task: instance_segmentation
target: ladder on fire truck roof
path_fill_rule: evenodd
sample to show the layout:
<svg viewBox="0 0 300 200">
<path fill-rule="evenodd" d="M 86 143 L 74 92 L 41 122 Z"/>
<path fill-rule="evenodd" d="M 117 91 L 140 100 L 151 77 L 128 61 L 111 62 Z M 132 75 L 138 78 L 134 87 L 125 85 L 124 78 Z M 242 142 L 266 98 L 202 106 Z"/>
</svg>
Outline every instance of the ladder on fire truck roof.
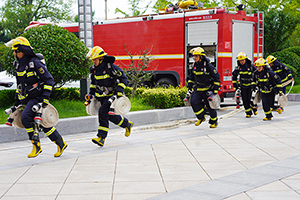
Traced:
<svg viewBox="0 0 300 200">
<path fill-rule="evenodd" d="M 257 11 L 258 22 L 258 26 L 256 27 L 258 27 L 257 31 L 258 29 L 257 40 L 257 59 L 261 56 L 259 54 L 260 46 L 262 50 L 261 51 L 262 54 L 261 57 L 263 57 L 264 45 L 264 12 L 260 11 Z M 261 44 L 260 42 L 261 39 Z"/>
</svg>

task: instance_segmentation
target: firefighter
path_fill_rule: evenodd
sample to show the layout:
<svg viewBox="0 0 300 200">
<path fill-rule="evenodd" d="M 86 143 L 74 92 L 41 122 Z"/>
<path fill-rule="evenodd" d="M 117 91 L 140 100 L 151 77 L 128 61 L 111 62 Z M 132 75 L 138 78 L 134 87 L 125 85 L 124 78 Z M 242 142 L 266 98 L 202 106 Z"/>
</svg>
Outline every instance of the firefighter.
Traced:
<svg viewBox="0 0 300 200">
<path fill-rule="evenodd" d="M 209 113 L 210 117 L 209 123 L 211 128 L 216 128 L 218 125 L 218 121 L 216 109 L 211 108 L 208 101 L 212 100 L 211 95 L 213 94 L 217 94 L 220 86 L 220 75 L 214 67 L 206 56 L 204 50 L 200 47 L 196 47 L 198 48 L 194 48 L 189 52 L 193 55 L 194 63 L 187 81 L 188 83 L 188 90 L 187 96 L 191 96 L 191 100 L 190 100 L 192 108 L 198 120 L 194 125 L 198 126 L 207 119 L 205 118 L 206 108 Z"/>
<path fill-rule="evenodd" d="M 43 108 L 47 107 L 52 89 L 54 81 L 53 77 L 48 71 L 45 65 L 37 56 L 34 52 L 29 42 L 26 38 L 22 37 L 18 37 L 12 41 L 12 48 L 14 56 L 16 60 L 14 63 L 15 68 L 15 72 L 17 84 L 17 88 L 15 98 L 15 107 L 21 104 L 26 105 L 24 109 L 21 116 L 21 121 L 24 126 L 33 145 L 33 148 L 31 152 L 28 156 L 30 158 L 38 156 L 42 151 L 41 145 L 38 137 L 34 137 L 34 131 L 35 125 L 34 120 L 36 113 L 31 109 L 36 105 L 41 102 Z M 55 127 L 46 128 L 41 126 L 47 137 L 57 145 L 57 151 L 54 155 L 54 157 L 58 157 L 62 155 L 63 151 L 66 149 L 67 145 Z"/>
<path fill-rule="evenodd" d="M 252 99 L 251 101 L 253 87 L 255 87 L 255 83 L 253 81 L 253 76 L 254 72 L 256 69 L 251 62 L 247 57 L 247 56 L 244 52 L 240 52 L 237 57 L 237 65 L 238 65 L 232 73 L 232 79 L 234 90 L 240 89 L 244 107 L 246 115 L 246 118 L 250 118 L 253 110 L 254 115 L 257 115 L 257 105 L 254 105 Z M 239 83 L 238 80 L 238 76 L 239 78 Z"/>
<path fill-rule="evenodd" d="M 269 55 L 266 60 L 270 66 L 272 70 L 273 71 L 280 77 L 282 84 L 283 84 L 289 80 L 294 80 L 290 69 L 286 66 L 284 64 L 280 63 L 278 59 L 271 55 Z M 286 91 L 286 87 L 285 85 L 282 89 L 282 90 L 285 95 Z"/>
<path fill-rule="evenodd" d="M 93 138 L 92 142 L 102 147 L 103 146 L 108 133 L 109 127 L 109 121 L 110 121 L 119 126 L 125 128 L 125 136 L 129 137 L 132 129 L 133 123 L 124 117 L 120 115 L 115 114 L 110 107 L 112 103 L 115 99 L 123 96 L 125 86 L 127 85 L 127 78 L 123 71 L 119 67 L 114 64 L 115 57 L 106 55 L 108 54 L 100 47 L 95 45 L 90 51 L 87 55 L 93 61 L 94 65 L 90 68 L 91 78 L 91 82 L 89 94 L 86 95 L 86 100 L 91 99 L 94 97 L 101 102 L 101 107 L 99 108 L 98 115 L 99 124 L 97 138 Z M 86 101 L 85 103 L 86 107 L 90 102 Z"/>
<path fill-rule="evenodd" d="M 267 66 L 267 62 L 262 58 L 260 58 L 254 62 L 257 69 L 254 74 L 254 82 L 256 82 L 262 94 L 262 103 L 264 112 L 266 116 L 266 117 L 262 119 L 265 121 L 271 120 L 273 116 L 271 112 L 271 108 L 273 107 L 274 103 L 274 98 L 276 93 L 283 94 L 282 89 L 282 85 L 280 77 Z M 281 114 L 283 110 L 280 106 L 277 110 L 278 113 Z"/>
</svg>

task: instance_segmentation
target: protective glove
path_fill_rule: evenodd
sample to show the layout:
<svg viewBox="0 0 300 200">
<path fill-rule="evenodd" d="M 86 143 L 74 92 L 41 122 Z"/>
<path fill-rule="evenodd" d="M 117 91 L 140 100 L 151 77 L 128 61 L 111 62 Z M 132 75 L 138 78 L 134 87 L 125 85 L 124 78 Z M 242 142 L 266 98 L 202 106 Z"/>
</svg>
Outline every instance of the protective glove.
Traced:
<svg viewBox="0 0 300 200">
<path fill-rule="evenodd" d="M 188 102 L 192 94 L 192 90 L 188 90 L 188 91 L 185 98 L 183 100 L 187 102 Z"/>
<path fill-rule="evenodd" d="M 116 98 L 116 95 L 112 95 L 114 96 L 111 96 L 108 100 L 109 103 L 112 104 Z"/>
<path fill-rule="evenodd" d="M 281 90 L 278 92 L 281 97 L 283 94 L 284 94 Z"/>
<path fill-rule="evenodd" d="M 9 114 L 14 112 L 15 110 L 16 112 L 16 108 L 17 107 L 13 106 L 9 108 L 4 111 L 6 115 L 10 115 Z"/>
</svg>

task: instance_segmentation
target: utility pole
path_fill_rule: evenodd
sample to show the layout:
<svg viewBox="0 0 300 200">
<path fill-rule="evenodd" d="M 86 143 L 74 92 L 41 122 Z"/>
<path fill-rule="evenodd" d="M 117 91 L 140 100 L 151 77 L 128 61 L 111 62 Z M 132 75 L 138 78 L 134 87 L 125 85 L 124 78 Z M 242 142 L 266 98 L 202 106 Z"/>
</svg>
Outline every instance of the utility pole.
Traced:
<svg viewBox="0 0 300 200">
<path fill-rule="evenodd" d="M 107 0 L 105 0 L 105 20 L 107 20 Z"/>
<path fill-rule="evenodd" d="M 92 49 L 93 45 L 93 33 L 92 14 L 92 0 L 78 0 L 78 9 L 79 31 L 79 39 L 84 42 L 86 46 L 90 49 Z M 86 93 L 87 94 L 88 89 L 90 80 L 85 79 L 81 79 L 80 82 L 80 99 L 84 101 L 84 97 Z"/>
</svg>

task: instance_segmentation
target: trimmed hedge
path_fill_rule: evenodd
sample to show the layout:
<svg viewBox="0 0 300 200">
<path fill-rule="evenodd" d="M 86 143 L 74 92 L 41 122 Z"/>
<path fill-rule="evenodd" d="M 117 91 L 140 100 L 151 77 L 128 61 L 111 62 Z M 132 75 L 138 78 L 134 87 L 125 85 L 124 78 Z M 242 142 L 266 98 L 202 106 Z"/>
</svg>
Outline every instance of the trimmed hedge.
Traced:
<svg viewBox="0 0 300 200">
<path fill-rule="evenodd" d="M 0 107 L 7 108 L 13 105 L 14 105 L 15 100 L 14 99 L 15 94 L 15 90 L 0 90 Z"/>
<path fill-rule="evenodd" d="M 140 97 L 143 101 L 144 102 L 157 108 L 163 109 L 168 108 L 179 107 L 184 106 L 183 98 L 186 96 L 187 91 L 188 91 L 186 87 L 184 88 L 180 88 L 176 87 L 178 88 L 158 88 L 148 89 L 143 92 Z"/>
<path fill-rule="evenodd" d="M 184 106 L 183 98 L 184 98 L 187 92 L 187 87 L 181 88 L 177 87 L 165 88 L 155 88 L 151 89 L 142 87 L 137 89 L 136 93 L 136 97 L 141 98 L 143 102 L 153 106 L 156 108 L 164 109 L 167 108 L 179 107 Z M 80 100 L 80 88 L 59 88 L 54 90 L 53 89 L 51 96 L 50 101 L 61 100 L 76 100 L 74 101 Z M 14 104 L 14 98 L 15 90 L 0 90 L 0 106 L 5 108 L 10 106 Z M 125 91 L 125 95 L 130 97 L 131 95 L 132 88 L 126 86 Z"/>
</svg>

